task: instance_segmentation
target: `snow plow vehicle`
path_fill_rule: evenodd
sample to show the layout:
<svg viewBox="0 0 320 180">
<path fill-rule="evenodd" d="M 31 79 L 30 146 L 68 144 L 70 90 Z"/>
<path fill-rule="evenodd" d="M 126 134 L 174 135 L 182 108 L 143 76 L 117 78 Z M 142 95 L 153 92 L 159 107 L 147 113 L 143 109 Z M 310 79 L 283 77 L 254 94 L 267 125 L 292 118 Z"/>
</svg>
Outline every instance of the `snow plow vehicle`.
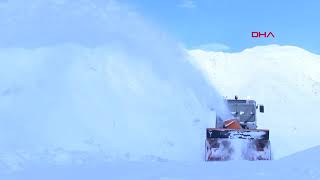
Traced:
<svg viewBox="0 0 320 180">
<path fill-rule="evenodd" d="M 264 111 L 264 105 L 257 105 L 255 100 L 239 100 L 236 95 L 235 99 L 226 99 L 226 103 L 234 118 L 227 120 L 223 120 L 217 116 L 216 121 L 216 128 L 207 128 L 206 132 L 205 153 L 205 161 L 210 161 L 243 160 L 271 160 L 271 148 L 269 138 L 269 130 L 265 129 L 257 129 L 257 125 L 256 114 L 257 108 L 262 114 Z"/>
</svg>

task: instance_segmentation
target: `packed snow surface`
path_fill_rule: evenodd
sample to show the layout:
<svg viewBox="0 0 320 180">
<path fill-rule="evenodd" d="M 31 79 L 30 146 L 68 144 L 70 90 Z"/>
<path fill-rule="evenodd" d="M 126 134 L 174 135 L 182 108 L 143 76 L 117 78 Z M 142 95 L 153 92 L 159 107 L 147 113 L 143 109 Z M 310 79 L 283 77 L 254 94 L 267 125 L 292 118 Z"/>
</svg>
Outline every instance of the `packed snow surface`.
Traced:
<svg viewBox="0 0 320 180">
<path fill-rule="evenodd" d="M 20 180 L 31 179 L 40 180 L 44 179 L 53 180 L 68 179 L 87 180 L 91 179 L 98 180 L 108 179 L 119 180 L 125 180 L 129 179 L 136 180 L 186 180 L 209 179 L 227 179 L 236 180 L 240 179 L 253 180 L 259 179 L 259 180 L 282 179 L 299 180 L 303 179 L 314 180 L 320 180 L 320 175 L 319 156 L 320 150 L 319 146 L 280 160 L 270 161 L 239 161 L 217 162 L 189 162 L 181 161 L 159 162 L 150 162 L 142 161 L 136 162 L 120 161 L 104 162 L 98 159 L 90 158 L 86 163 L 60 164 L 51 164 L 42 160 L 30 163 L 25 166 L 24 170 L 13 173 L 9 172 L 2 173 L 1 180 Z"/>
</svg>

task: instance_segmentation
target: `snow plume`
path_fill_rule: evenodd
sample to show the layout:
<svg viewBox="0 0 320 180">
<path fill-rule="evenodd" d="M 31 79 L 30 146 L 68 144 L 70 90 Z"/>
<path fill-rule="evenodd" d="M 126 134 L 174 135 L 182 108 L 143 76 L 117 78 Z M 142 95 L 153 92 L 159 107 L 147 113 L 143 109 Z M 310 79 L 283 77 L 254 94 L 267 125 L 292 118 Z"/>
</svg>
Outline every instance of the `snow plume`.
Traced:
<svg viewBox="0 0 320 180">
<path fill-rule="evenodd" d="M 81 151 L 103 153 L 107 159 L 121 159 L 138 160 L 142 159 L 159 160 L 173 159 L 202 160 L 205 128 L 214 126 L 215 117 L 210 109 L 215 109 L 222 117 L 226 110 L 221 97 L 189 62 L 186 53 L 162 32 L 149 25 L 136 13 L 129 8 L 114 1 L 97 1 L 82 0 L 78 1 L 56 0 L 43 1 L 39 0 L 27 1 L 12 0 L 0 3 L 0 38 L 0 141 L 1 153 L 9 152 L 23 154 L 50 152 L 54 153 Z"/>
</svg>

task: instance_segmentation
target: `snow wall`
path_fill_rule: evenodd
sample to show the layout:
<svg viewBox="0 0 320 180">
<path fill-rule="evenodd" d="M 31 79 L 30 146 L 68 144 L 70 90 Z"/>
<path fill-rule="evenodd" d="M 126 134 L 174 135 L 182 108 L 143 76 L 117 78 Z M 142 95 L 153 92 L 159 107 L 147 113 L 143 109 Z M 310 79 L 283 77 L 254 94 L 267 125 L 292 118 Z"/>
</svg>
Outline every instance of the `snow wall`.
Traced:
<svg viewBox="0 0 320 180">
<path fill-rule="evenodd" d="M 89 152 L 102 154 L 106 159 L 145 160 L 203 160 L 205 128 L 214 126 L 215 112 L 209 110 L 213 108 L 222 116 L 227 112 L 220 96 L 191 64 L 185 51 L 164 33 L 158 30 L 129 8 L 114 1 L 85 1 L 41 0 L 25 1 L 12 0 L 0 2 L 0 136 L 0 152 L 5 158 L 7 154 L 14 154 L 18 157 L 40 156 L 44 153 L 53 154 L 65 154 L 69 152 Z"/>
</svg>

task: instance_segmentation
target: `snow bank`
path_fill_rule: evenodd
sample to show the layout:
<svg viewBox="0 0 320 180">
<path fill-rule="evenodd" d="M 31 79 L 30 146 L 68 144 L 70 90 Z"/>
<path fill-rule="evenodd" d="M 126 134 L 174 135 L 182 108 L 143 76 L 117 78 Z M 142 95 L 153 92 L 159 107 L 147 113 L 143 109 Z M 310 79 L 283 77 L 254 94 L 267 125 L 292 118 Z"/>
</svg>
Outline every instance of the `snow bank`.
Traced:
<svg viewBox="0 0 320 180">
<path fill-rule="evenodd" d="M 317 146 L 310 148 L 306 150 L 298 152 L 299 153 L 294 153 L 293 155 L 287 156 L 283 158 L 280 159 L 280 161 L 287 162 L 287 164 L 290 160 L 290 162 L 295 164 L 297 162 L 309 162 L 305 164 L 312 163 L 316 163 L 320 162 L 320 158 L 319 156 L 320 150 L 320 146 Z"/>
<path fill-rule="evenodd" d="M 319 116 L 317 112 L 317 108 L 320 104 L 320 56 L 316 55 L 297 47 L 286 46 L 271 45 L 247 49 L 239 53 L 208 52 L 200 50 L 193 50 L 189 52 L 194 58 L 192 62 L 203 71 L 205 77 L 215 85 L 220 93 L 226 96 L 232 97 L 236 94 L 243 98 L 250 97 L 260 103 L 265 105 L 265 114 L 258 114 L 258 124 L 259 128 L 270 129 L 271 143 L 273 154 L 276 159 L 301 151 L 320 144 L 320 132 L 317 125 L 319 124 Z"/>
</svg>

